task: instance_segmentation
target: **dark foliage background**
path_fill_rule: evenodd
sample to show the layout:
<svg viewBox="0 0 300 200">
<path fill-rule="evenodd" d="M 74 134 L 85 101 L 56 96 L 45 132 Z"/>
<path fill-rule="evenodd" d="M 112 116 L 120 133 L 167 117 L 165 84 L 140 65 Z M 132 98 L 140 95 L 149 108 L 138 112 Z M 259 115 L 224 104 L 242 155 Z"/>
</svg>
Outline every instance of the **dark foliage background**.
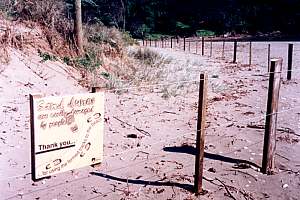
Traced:
<svg viewBox="0 0 300 200">
<path fill-rule="evenodd" d="M 188 36 L 195 35 L 197 31 L 201 34 L 205 34 L 207 30 L 217 34 L 232 33 L 244 33 L 248 34 L 267 33 L 279 31 L 283 34 L 294 35 L 298 35 L 300 30 L 300 0 L 82 0 L 83 4 L 83 14 L 84 22 L 89 23 L 102 23 L 107 26 L 113 26 L 130 32 L 135 37 L 143 37 L 159 35 L 184 35 Z M 59 0 L 65 2 L 67 12 L 67 16 L 71 19 L 73 14 L 73 6 L 74 0 Z M 7 0 L 0 0 L 1 1 L 9 1 Z"/>
</svg>

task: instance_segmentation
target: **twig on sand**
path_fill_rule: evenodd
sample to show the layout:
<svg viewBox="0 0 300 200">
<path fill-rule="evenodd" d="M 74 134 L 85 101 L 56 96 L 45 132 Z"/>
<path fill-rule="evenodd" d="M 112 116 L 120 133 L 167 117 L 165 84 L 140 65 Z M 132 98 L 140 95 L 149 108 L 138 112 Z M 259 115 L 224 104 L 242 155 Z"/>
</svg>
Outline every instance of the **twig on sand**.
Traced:
<svg viewBox="0 0 300 200">
<path fill-rule="evenodd" d="M 177 113 L 169 111 L 164 111 L 162 113 L 170 114 L 179 115 Z"/>
<path fill-rule="evenodd" d="M 295 136 L 300 136 L 300 135 L 295 133 L 295 131 L 290 128 L 277 128 L 277 131 L 284 132 L 290 134 L 297 135 Z M 265 129 L 265 126 L 263 125 L 259 125 L 249 124 L 248 123 L 247 128 L 260 129 Z"/>
<path fill-rule="evenodd" d="M 228 187 L 224 182 L 217 178 L 214 179 L 221 183 L 224 187 L 226 191 L 229 196 L 230 197 L 235 200 L 238 200 L 233 196 L 228 188 Z"/>
<path fill-rule="evenodd" d="M 238 172 L 244 174 L 245 174 L 251 177 L 256 181 L 258 181 L 256 177 L 246 172 L 238 170 L 237 170 L 230 169 L 225 171 L 229 171 Z"/>
<path fill-rule="evenodd" d="M 134 128 L 135 129 L 141 133 L 147 136 L 151 136 L 152 135 L 148 132 L 133 125 L 121 120 L 121 119 L 118 118 L 114 116 L 113 118 L 122 123 Z"/>
</svg>

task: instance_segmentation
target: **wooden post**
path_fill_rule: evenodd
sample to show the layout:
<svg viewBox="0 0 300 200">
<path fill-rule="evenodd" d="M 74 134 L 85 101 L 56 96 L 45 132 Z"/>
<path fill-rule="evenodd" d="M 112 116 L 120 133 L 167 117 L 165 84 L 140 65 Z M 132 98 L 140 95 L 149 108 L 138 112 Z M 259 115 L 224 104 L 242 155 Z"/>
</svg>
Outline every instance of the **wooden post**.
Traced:
<svg viewBox="0 0 300 200">
<path fill-rule="evenodd" d="M 147 38 L 145 41 L 145 45 L 147 48 Z"/>
<path fill-rule="evenodd" d="M 196 54 L 198 54 L 198 41 L 196 39 Z"/>
<path fill-rule="evenodd" d="M 171 50 L 173 47 L 173 37 L 171 37 Z"/>
<path fill-rule="evenodd" d="M 212 44 L 212 39 L 210 39 L 210 57 L 212 57 L 212 50 L 213 46 L 212 48 L 213 42 Z"/>
<path fill-rule="evenodd" d="M 252 62 L 252 43 L 250 40 L 249 45 L 249 66 L 251 66 Z"/>
<path fill-rule="evenodd" d="M 191 50 L 191 41 L 189 41 L 188 43 L 189 53 Z"/>
<path fill-rule="evenodd" d="M 157 38 L 155 41 L 155 47 L 157 47 Z"/>
<path fill-rule="evenodd" d="M 223 40 L 222 49 L 222 59 L 225 59 L 225 40 Z"/>
<path fill-rule="evenodd" d="M 288 47 L 288 67 L 287 76 L 287 80 L 291 80 L 292 76 L 292 67 L 293 51 L 293 44 L 289 44 Z"/>
<path fill-rule="evenodd" d="M 149 43 L 150 41 L 150 48 L 152 45 L 152 40 L 150 38 Z"/>
<path fill-rule="evenodd" d="M 145 42 L 143 38 L 142 40 L 143 46 L 145 46 Z"/>
<path fill-rule="evenodd" d="M 161 36 L 161 47 L 164 48 L 163 39 Z"/>
<path fill-rule="evenodd" d="M 204 37 L 202 37 L 202 56 L 204 56 L 204 51 L 205 45 L 204 44 L 205 40 L 204 42 Z"/>
<path fill-rule="evenodd" d="M 92 87 L 91 93 L 104 92 L 105 90 L 105 88 L 103 87 Z"/>
<path fill-rule="evenodd" d="M 185 37 L 183 38 L 184 42 L 184 52 L 186 49 L 186 41 Z"/>
<path fill-rule="evenodd" d="M 30 107 L 30 118 L 31 142 L 31 171 L 32 179 L 33 181 L 37 181 L 35 170 L 36 165 L 35 162 L 35 145 L 34 147 L 35 142 L 35 138 L 34 136 L 35 132 L 34 115 L 34 99 L 38 99 L 43 97 L 43 95 L 41 94 L 31 94 L 29 95 Z"/>
<path fill-rule="evenodd" d="M 271 47 L 269 43 L 268 46 L 268 58 L 267 56 L 268 62 L 268 72 L 270 72 L 270 61 Z"/>
<path fill-rule="evenodd" d="M 233 59 L 233 63 L 236 63 L 236 59 L 237 49 L 237 40 L 235 40 L 234 43 L 234 52 Z"/>
<path fill-rule="evenodd" d="M 276 130 L 277 120 L 278 104 L 281 81 L 282 59 L 272 59 L 271 62 L 269 80 L 268 98 L 267 103 L 267 109 L 265 127 L 264 144 L 263 149 L 262 170 L 261 168 L 262 173 L 267 174 L 271 174 L 274 167 L 274 158 L 276 146 Z"/>
<path fill-rule="evenodd" d="M 195 193 L 198 194 L 202 192 L 203 191 L 202 187 L 203 171 L 204 149 L 205 129 L 206 112 L 207 92 L 207 75 L 205 74 L 201 74 L 200 77 L 199 93 L 198 110 L 197 128 L 196 147 L 195 169 L 195 176 L 194 185 Z"/>
</svg>

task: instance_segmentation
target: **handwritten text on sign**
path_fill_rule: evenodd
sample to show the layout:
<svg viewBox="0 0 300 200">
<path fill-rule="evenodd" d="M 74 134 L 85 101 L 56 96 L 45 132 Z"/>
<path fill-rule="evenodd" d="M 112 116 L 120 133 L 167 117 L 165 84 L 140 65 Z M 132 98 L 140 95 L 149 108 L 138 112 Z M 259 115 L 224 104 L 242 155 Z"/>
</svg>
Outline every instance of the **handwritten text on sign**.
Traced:
<svg viewBox="0 0 300 200">
<path fill-rule="evenodd" d="M 103 137 L 104 115 L 104 93 L 94 93 L 92 94 L 58 97 L 34 98 L 32 103 L 33 107 L 33 114 L 32 119 L 34 126 L 34 133 L 33 155 L 35 174 L 34 179 L 38 179 L 78 168 L 102 162 L 103 156 Z"/>
</svg>

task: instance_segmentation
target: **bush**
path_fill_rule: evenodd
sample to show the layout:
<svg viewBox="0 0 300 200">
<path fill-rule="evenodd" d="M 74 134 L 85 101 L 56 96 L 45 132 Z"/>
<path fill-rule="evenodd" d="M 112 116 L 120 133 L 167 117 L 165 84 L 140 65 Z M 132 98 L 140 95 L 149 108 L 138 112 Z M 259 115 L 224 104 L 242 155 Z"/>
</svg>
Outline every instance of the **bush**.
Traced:
<svg viewBox="0 0 300 200">
<path fill-rule="evenodd" d="M 57 61 L 57 57 L 48 53 L 49 52 L 43 52 L 39 49 L 38 48 L 38 53 L 41 58 L 42 58 L 41 62 L 45 62 L 49 60 L 52 61 Z"/>
<path fill-rule="evenodd" d="M 62 59 L 65 64 L 72 66 L 74 66 L 80 69 L 83 69 L 88 72 L 92 73 L 98 68 L 102 65 L 102 61 L 100 58 L 100 57 L 96 51 L 91 49 L 86 49 L 85 52 L 86 52 L 83 56 L 75 58 L 63 57 Z"/>
<path fill-rule="evenodd" d="M 124 44 L 123 37 L 122 33 L 117 29 L 115 28 L 110 28 L 103 26 L 99 24 L 95 24 L 91 25 L 88 25 L 84 27 L 85 31 L 85 36 L 87 39 L 88 43 L 101 44 L 107 44 L 117 50 L 120 54 L 123 49 Z M 89 46 L 89 44 L 86 44 L 86 46 Z"/>
<path fill-rule="evenodd" d="M 204 37 L 215 36 L 215 32 L 208 30 L 197 30 L 196 33 L 197 36 L 200 37 Z"/>
<path fill-rule="evenodd" d="M 145 64 L 151 67 L 162 64 L 165 60 L 162 56 L 155 52 L 151 50 L 146 48 L 146 49 L 139 48 L 137 51 L 131 52 L 131 56 L 140 61 L 144 64 Z"/>
<path fill-rule="evenodd" d="M 123 41 L 125 44 L 125 46 L 129 46 L 138 44 L 138 42 L 134 39 L 133 38 L 129 32 L 125 31 L 126 32 L 122 32 L 122 35 Z"/>
</svg>

